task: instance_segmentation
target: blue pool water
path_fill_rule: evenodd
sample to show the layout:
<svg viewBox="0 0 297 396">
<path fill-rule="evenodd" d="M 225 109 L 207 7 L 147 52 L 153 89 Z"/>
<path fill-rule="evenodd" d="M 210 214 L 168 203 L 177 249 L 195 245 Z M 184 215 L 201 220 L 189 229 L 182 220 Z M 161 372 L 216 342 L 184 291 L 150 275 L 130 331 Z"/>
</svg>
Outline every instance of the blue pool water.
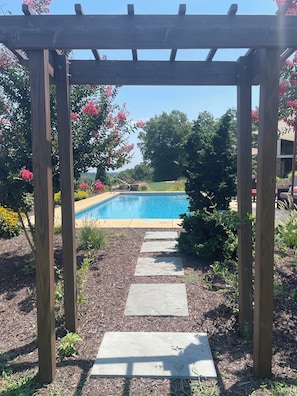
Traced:
<svg viewBox="0 0 297 396">
<path fill-rule="evenodd" d="M 187 195 L 183 193 L 127 193 L 123 193 L 77 213 L 75 217 L 77 220 L 82 219 L 144 219 L 149 218 L 178 219 L 180 214 L 188 212 L 188 202 Z"/>
</svg>

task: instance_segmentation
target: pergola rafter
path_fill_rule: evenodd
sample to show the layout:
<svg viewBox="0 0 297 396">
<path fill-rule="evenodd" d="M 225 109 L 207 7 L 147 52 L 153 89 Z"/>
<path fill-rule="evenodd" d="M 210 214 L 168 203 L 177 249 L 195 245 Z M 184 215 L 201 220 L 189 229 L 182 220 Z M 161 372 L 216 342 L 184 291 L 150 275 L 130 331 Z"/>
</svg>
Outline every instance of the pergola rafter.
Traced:
<svg viewBox="0 0 297 396">
<path fill-rule="evenodd" d="M 251 222 L 247 221 L 239 228 L 239 320 L 240 330 L 243 335 L 247 325 L 254 334 L 254 369 L 257 376 L 267 378 L 271 373 L 272 339 L 272 280 L 274 237 L 274 200 L 275 182 L 274 159 L 276 155 L 278 84 L 280 65 L 297 49 L 297 16 L 287 16 L 283 7 L 274 15 L 237 15 L 237 5 L 233 4 L 226 15 L 186 15 L 186 5 L 180 5 L 177 15 L 135 15 L 133 5 L 128 5 L 127 15 L 84 15 L 81 5 L 75 4 L 75 15 L 33 15 L 28 6 L 23 6 L 24 16 L 0 16 L 0 41 L 16 55 L 21 63 L 29 67 L 31 75 L 33 164 L 35 196 L 36 240 L 39 370 L 41 381 L 51 382 L 55 375 L 53 292 L 53 229 L 51 213 L 52 195 L 50 151 L 49 82 L 55 83 L 57 88 L 59 148 L 60 152 L 63 235 L 63 261 L 67 299 L 65 306 L 66 325 L 70 331 L 76 331 L 76 292 L 74 284 L 76 266 L 74 232 L 73 174 L 69 90 L 70 84 L 153 85 L 224 85 L 237 87 L 238 133 L 238 212 L 241 219 L 252 212 L 251 197 L 251 85 L 260 85 L 260 109 L 256 241 L 255 298 L 253 298 L 252 275 L 252 263 Z M 191 50 L 208 49 L 209 53 L 204 61 L 176 61 L 177 51 L 186 49 Z M 232 61 L 213 61 L 215 54 L 222 49 L 243 49 L 244 55 Z M 163 61 L 151 59 L 141 61 L 140 50 L 169 50 L 169 58 Z M 98 54 L 105 50 L 131 50 L 131 59 L 108 60 Z M 66 55 L 68 50 L 89 49 L 96 60 L 69 60 Z"/>
</svg>

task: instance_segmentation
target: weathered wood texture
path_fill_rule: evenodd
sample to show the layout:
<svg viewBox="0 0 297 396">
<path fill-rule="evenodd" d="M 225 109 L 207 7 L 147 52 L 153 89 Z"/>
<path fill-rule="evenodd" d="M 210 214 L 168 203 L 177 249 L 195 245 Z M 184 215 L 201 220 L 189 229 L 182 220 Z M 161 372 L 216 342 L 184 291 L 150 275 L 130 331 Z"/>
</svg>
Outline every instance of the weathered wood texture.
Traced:
<svg viewBox="0 0 297 396">
<path fill-rule="evenodd" d="M 260 81 L 260 92 L 258 150 L 257 184 L 256 237 L 255 260 L 255 300 L 254 323 L 254 368 L 255 374 L 259 377 L 269 377 L 271 373 L 272 347 L 273 305 L 273 276 L 274 254 L 274 230 L 275 208 L 276 162 L 276 151 L 278 116 L 279 90 L 279 52 L 277 49 L 261 50 L 262 55 Z"/>
<path fill-rule="evenodd" d="M 238 216 L 243 222 L 240 226 L 238 232 L 238 254 L 239 276 L 239 322 L 240 332 L 243 337 L 247 329 L 251 336 L 253 329 L 253 305 L 252 266 L 252 227 L 251 220 L 248 220 L 248 215 L 252 213 L 251 188 L 252 190 L 252 144 L 251 121 L 251 62 L 245 58 L 239 58 L 239 84 L 237 90 L 238 137 L 237 160 L 237 181 Z"/>
<path fill-rule="evenodd" d="M 76 249 L 75 244 L 76 240 L 75 235 L 74 202 L 74 187 L 73 182 L 74 178 L 73 169 L 73 151 L 70 114 L 71 110 L 69 92 L 69 69 L 68 61 L 64 55 L 56 56 L 55 69 L 55 74 L 57 105 L 58 139 L 59 149 L 60 171 L 61 196 L 62 218 L 63 259 L 64 277 L 64 295 L 65 323 L 66 327 L 69 331 L 76 332 L 77 324 L 77 302 L 76 279 Z"/>
<path fill-rule="evenodd" d="M 35 234 L 36 258 L 37 315 L 38 337 L 39 371 L 39 377 L 41 382 L 50 382 L 54 379 L 56 370 L 55 337 L 54 294 L 54 270 L 53 247 L 53 201 L 52 178 L 51 147 L 50 114 L 48 56 L 48 51 L 33 51 L 29 53 L 30 65 L 31 103 L 32 133 L 32 142 L 34 185 Z"/>
<path fill-rule="evenodd" d="M 198 62 L 177 61 L 173 62 L 167 61 L 103 61 L 99 62 L 93 61 L 75 60 L 70 63 L 70 84 L 109 84 L 114 85 L 118 84 L 127 85 L 221 85 L 237 85 L 238 66 L 236 62 Z"/>
<path fill-rule="evenodd" d="M 5 42 L 8 47 L 19 49 L 57 49 L 67 49 L 71 48 L 82 49 L 96 48 L 101 49 L 181 49 L 204 48 L 272 48 L 276 46 L 291 47 L 296 47 L 297 24 L 295 16 L 271 15 L 184 15 L 69 15 L 65 16 L 57 15 L 25 16 L 0 16 L 0 42 Z"/>
</svg>

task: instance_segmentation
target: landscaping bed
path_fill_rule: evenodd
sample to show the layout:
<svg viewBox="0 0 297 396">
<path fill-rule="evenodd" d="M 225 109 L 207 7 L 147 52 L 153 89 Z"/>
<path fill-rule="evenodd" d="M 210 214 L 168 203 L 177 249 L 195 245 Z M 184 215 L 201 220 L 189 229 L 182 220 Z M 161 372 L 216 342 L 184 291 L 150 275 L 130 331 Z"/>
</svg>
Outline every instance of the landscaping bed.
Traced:
<svg viewBox="0 0 297 396">
<path fill-rule="evenodd" d="M 57 375 L 54 383 L 43 387 L 37 383 L 38 355 L 36 337 L 36 308 L 35 279 L 31 273 L 30 254 L 24 235 L 7 240 L 0 239 L 0 321 L 1 325 L 0 354 L 1 369 L 4 374 L 0 380 L 0 395 L 85 395 L 116 396 L 215 395 L 278 395 L 282 394 L 297 395 L 297 353 L 297 291 L 296 258 L 292 250 L 287 250 L 285 255 L 276 251 L 275 301 L 274 306 L 273 363 L 273 377 L 271 381 L 256 379 L 253 374 L 252 343 L 248 335 L 243 339 L 238 336 L 237 308 L 233 295 L 222 281 L 218 275 L 213 275 L 208 265 L 192 257 L 183 256 L 185 271 L 184 277 L 137 277 L 137 283 L 178 283 L 182 282 L 186 284 L 189 312 L 189 317 L 124 317 L 124 309 L 130 285 L 136 282 L 134 271 L 146 230 L 140 229 L 112 229 L 106 231 L 108 238 L 107 246 L 90 254 L 93 258 L 84 290 L 85 303 L 79 310 L 78 332 L 84 341 L 77 343 L 77 356 L 64 358 L 57 355 Z M 134 331 L 207 332 L 218 375 L 218 380 L 198 381 L 141 378 L 135 379 L 114 378 L 90 379 L 89 374 L 105 331 Z M 58 267 L 62 260 L 61 235 L 55 235 L 55 262 Z M 78 251 L 79 264 L 87 255 L 88 251 Z M 5 390 L 9 385 L 15 388 L 14 392 Z M 284 391 L 277 393 L 277 389 Z"/>
</svg>

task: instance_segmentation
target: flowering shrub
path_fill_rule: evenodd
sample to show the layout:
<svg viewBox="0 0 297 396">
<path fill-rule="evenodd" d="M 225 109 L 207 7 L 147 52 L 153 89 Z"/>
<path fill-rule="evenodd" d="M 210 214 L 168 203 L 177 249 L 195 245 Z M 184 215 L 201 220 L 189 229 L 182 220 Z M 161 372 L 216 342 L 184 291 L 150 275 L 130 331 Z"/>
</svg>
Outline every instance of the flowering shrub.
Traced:
<svg viewBox="0 0 297 396">
<path fill-rule="evenodd" d="M 21 4 L 26 4 L 28 5 L 38 13 L 40 14 L 43 13 L 49 13 L 50 11 L 48 7 L 52 2 L 52 0 L 23 0 L 23 3 Z"/>
<path fill-rule="evenodd" d="M 86 191 L 90 188 L 89 187 L 88 183 L 84 182 L 79 184 L 79 189 L 85 191 Z"/>
<path fill-rule="evenodd" d="M 10 209 L 0 206 L 0 237 L 5 238 L 11 238 L 20 234 L 22 230 L 22 227 L 17 213 Z"/>
<path fill-rule="evenodd" d="M 21 169 L 20 173 L 21 177 L 25 182 L 29 182 L 33 180 L 33 173 L 30 171 L 26 169 Z"/>
<path fill-rule="evenodd" d="M 99 180 L 95 180 L 93 184 L 93 189 L 95 193 L 96 191 L 96 193 L 104 190 L 105 189 L 105 185 Z"/>
<path fill-rule="evenodd" d="M 94 102 L 92 101 L 91 101 L 86 104 L 86 105 L 82 107 L 82 113 L 88 116 L 97 116 L 99 113 L 99 111 L 96 106 Z"/>
</svg>

